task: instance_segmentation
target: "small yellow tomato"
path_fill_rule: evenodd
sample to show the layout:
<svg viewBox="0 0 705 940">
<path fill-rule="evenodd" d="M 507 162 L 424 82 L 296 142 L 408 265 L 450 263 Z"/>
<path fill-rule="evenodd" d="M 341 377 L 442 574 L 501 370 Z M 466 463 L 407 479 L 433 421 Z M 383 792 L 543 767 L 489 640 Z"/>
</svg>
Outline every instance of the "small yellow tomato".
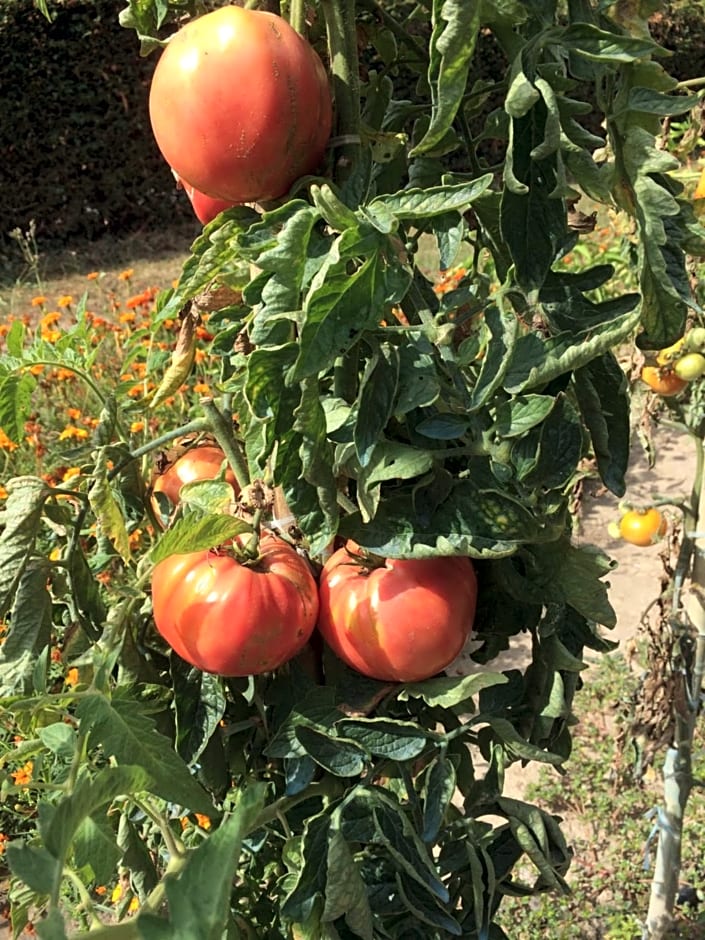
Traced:
<svg viewBox="0 0 705 940">
<path fill-rule="evenodd" d="M 657 355 L 656 360 L 659 365 L 666 365 L 670 364 L 679 357 L 682 353 L 685 341 L 686 339 L 682 338 L 670 346 L 659 351 Z"/>
<path fill-rule="evenodd" d="M 644 547 L 654 544 L 667 532 L 667 521 L 658 509 L 652 507 L 645 510 L 629 510 L 622 517 L 619 524 L 619 533 L 622 539 L 636 546 Z"/>
</svg>

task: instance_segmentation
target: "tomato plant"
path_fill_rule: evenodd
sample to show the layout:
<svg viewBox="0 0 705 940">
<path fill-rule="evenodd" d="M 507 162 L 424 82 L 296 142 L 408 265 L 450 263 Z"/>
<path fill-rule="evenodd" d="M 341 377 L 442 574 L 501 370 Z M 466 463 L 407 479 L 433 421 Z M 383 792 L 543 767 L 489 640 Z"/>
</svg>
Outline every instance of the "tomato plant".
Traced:
<svg viewBox="0 0 705 940">
<path fill-rule="evenodd" d="M 343 547 L 333 554 L 324 567 L 320 579 L 320 607 L 318 628 L 337 655 L 354 669 L 375 679 L 396 682 L 411 682 L 428 678 L 442 671 L 462 650 L 472 629 L 477 597 L 477 580 L 471 561 L 458 557 L 410 560 L 388 559 L 383 563 L 373 562 L 357 554 L 349 547 Z"/>
<path fill-rule="evenodd" d="M 314 50 L 285 20 L 272 14 L 228 5 L 189 22 L 173 36 L 160 57 L 152 79 L 149 102 L 151 124 L 158 145 L 167 162 L 189 188 L 199 192 L 196 200 L 200 206 L 202 194 L 232 204 L 271 200 L 283 196 L 296 180 L 315 169 L 323 157 L 331 126 L 331 103 L 327 76 Z"/>
<path fill-rule="evenodd" d="M 203 671 L 225 676 L 256 675 L 276 669 L 300 651 L 312 634 L 318 611 L 318 598 L 316 584 L 307 562 L 288 543 L 266 534 L 260 542 L 256 561 L 238 558 L 227 546 L 203 552 L 171 555 L 157 564 L 152 577 L 152 595 L 155 625 L 166 642 L 185 660 Z"/>
<path fill-rule="evenodd" d="M 174 287 L 161 293 L 139 340 L 153 352 L 145 365 L 156 394 L 141 402 L 88 370 L 95 347 L 80 316 L 70 341 L 26 343 L 21 321 L 8 332 L 0 364 L 0 419 L 6 437 L 20 450 L 38 384 L 33 369 L 49 360 L 73 371 L 100 404 L 94 429 L 76 448 L 81 474 L 74 487 L 18 472 L 9 480 L 0 536 L 0 612 L 7 626 L 0 659 L 1 690 L 22 743 L 7 748 L 20 773 L 31 752 L 38 766 L 37 810 L 7 847 L 16 928 L 33 905 L 57 938 L 77 916 L 90 929 L 104 916 L 93 890 L 121 876 L 140 900 L 137 916 L 97 930 L 133 938 L 188 932 L 192 940 L 224 935 L 392 938 L 504 937 L 497 915 L 503 896 L 565 890 L 571 853 L 555 817 L 505 789 L 505 768 L 517 762 L 567 765 L 586 651 L 607 652 L 615 615 L 606 593 L 610 559 L 571 538 L 575 487 L 588 465 L 617 499 L 623 499 L 632 430 L 628 379 L 614 351 L 635 338 L 647 358 L 675 343 L 701 314 L 688 292 L 690 256 L 705 257 L 705 236 L 678 175 L 679 164 L 661 145 L 661 120 L 692 108 L 699 97 L 676 85 L 638 13 L 596 2 L 420 3 L 413 10 L 368 0 L 294 0 L 283 7 L 293 29 L 263 12 L 227 7 L 185 23 L 196 2 L 131 0 L 123 17 L 149 49 L 173 34 L 157 65 L 151 106 L 160 145 L 179 176 L 209 197 L 238 203 L 277 197 L 277 205 L 237 205 L 204 226 Z M 381 643 L 368 664 L 313 637 L 300 657 L 283 641 L 313 615 L 309 580 L 285 583 L 281 608 L 220 583 L 280 584 L 275 575 L 216 550 L 233 539 L 268 549 L 272 527 L 286 539 L 286 565 L 324 570 L 324 603 L 337 612 L 337 584 L 404 584 L 431 571 L 440 596 L 411 587 L 379 605 Z M 165 531 L 152 532 L 145 475 L 155 453 L 187 434 L 213 434 L 242 486 L 236 516 L 220 485 L 196 487 Z M 574 271 L 566 262 L 594 223 L 593 207 L 619 213 L 629 237 L 631 291 L 601 259 Z M 639 396 L 652 415 L 671 408 L 701 435 L 703 382 L 691 382 L 678 397 Z M 386 564 L 364 576 L 329 560 L 330 545 L 352 541 Z M 136 446 L 129 428 L 162 415 L 178 425 Z M 442 674 L 467 630 L 477 606 L 463 674 Z M 189 841 L 176 819 L 208 814 L 213 830 Z M 207 310 L 210 359 L 196 357 L 198 318 Z M 231 628 L 260 648 L 235 664 Z M 213 607 L 213 624 L 207 662 L 194 648 Z M 57 649 L 73 680 L 54 686 L 50 664 Z M 525 641 L 526 660 L 508 669 L 498 655 Z M 197 122 L 214 118 L 221 93 L 227 109 L 214 135 Z M 210 24 L 237 24 L 214 49 Z M 179 336 L 166 355 L 156 340 L 166 328 Z M 170 652 L 154 633 L 155 619 L 174 644 Z M 396 661 L 393 673 L 376 669 L 383 653 Z M 486 59 L 497 63 L 498 75 L 482 78 Z M 182 391 L 194 368 L 204 383 Z"/>
<path fill-rule="evenodd" d="M 641 547 L 645 547 L 653 544 L 661 538 L 667 532 L 667 521 L 658 509 L 652 507 L 645 510 L 629 510 L 621 518 L 619 524 L 619 534 L 625 541 Z"/>
</svg>

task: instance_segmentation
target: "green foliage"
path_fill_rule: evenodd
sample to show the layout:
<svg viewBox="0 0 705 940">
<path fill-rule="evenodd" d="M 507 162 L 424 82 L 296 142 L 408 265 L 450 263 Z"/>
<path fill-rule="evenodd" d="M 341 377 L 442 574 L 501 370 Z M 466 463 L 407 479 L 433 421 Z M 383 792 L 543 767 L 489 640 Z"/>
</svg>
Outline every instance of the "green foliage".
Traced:
<svg viewBox="0 0 705 940">
<path fill-rule="evenodd" d="M 397 96 L 397 40 L 419 55 L 420 43 L 389 13 L 381 33 L 368 20 L 370 53 L 388 57 L 384 71 L 368 70 L 362 90 L 364 126 L 347 126 L 357 109 L 338 108 L 337 139 L 364 141 L 325 176 L 301 181 L 292 197 L 265 209 L 233 208 L 210 223 L 196 240 L 177 285 L 160 296 L 150 322 L 116 350 L 128 368 L 143 362 L 143 395 L 135 402 L 132 381 L 95 375 L 96 353 L 84 308 L 64 335 L 36 338 L 12 326 L 0 370 L 0 418 L 8 447 L 18 446 L 43 386 L 24 378 L 38 363 L 69 369 L 97 401 L 94 433 L 75 451 L 80 467 L 71 488 L 27 474 L 10 479 L 0 538 L 0 594 L 7 627 L 0 668 L 4 706 L 21 741 L 6 744 L 3 794 L 20 801 L 37 784 L 37 815 L 6 849 L 14 881 L 30 891 L 13 905 L 18 922 L 37 904 L 46 937 L 65 937 L 65 913 L 79 898 L 87 919 L 100 920 L 91 892 L 117 864 L 140 904 L 140 914 L 114 928 L 92 925 L 99 936 L 211 938 L 229 936 L 340 938 L 502 938 L 497 916 L 503 897 L 565 890 L 571 854 L 555 815 L 503 792 L 506 767 L 531 760 L 562 769 L 571 755 L 574 697 L 581 684 L 585 652 L 611 649 L 600 628 L 615 625 L 604 579 L 612 566 L 604 553 L 571 543 L 572 488 L 590 459 L 610 492 L 622 497 L 629 450 L 629 393 L 613 348 L 637 336 L 643 347 L 661 346 L 682 335 L 688 306 L 685 251 L 705 254 L 705 240 L 668 155 L 655 145 L 660 119 L 690 107 L 659 62 L 660 48 L 636 25 L 630 32 L 587 3 L 559 17 L 556 3 L 435 3 L 427 60 L 415 59 L 418 101 Z M 376 555 L 404 558 L 463 555 L 475 560 L 479 586 L 471 675 L 446 674 L 408 685 L 376 682 L 349 671 L 318 641 L 274 674 L 237 679 L 199 674 L 167 649 L 153 628 L 149 583 L 154 562 L 175 552 L 206 551 L 263 521 L 276 525 L 317 568 L 336 538 L 351 538 Z M 212 432 L 247 485 L 237 517 L 226 512 L 222 485 L 190 491 L 166 533 L 156 524 L 140 460 L 173 439 Z M 620 208 L 635 224 L 635 289 L 624 290 L 624 272 L 605 262 L 570 270 L 565 262 L 591 226 L 574 220 L 578 198 Z M 480 91 L 472 83 L 474 47 L 459 37 L 481 26 L 492 31 L 510 66 L 497 89 L 503 104 L 477 138 L 468 131 Z M 189 345 L 187 363 L 198 361 L 209 384 L 166 406 L 155 387 L 171 367 L 157 337 L 192 316 L 209 351 Z M 148 44 L 183 5 L 132 1 L 122 19 Z M 185 424 L 135 444 L 132 421 L 180 411 Z M 497 672 L 495 658 L 525 632 L 532 652 L 526 666 Z M 586 83 L 599 101 L 605 139 L 583 128 Z M 498 141 L 505 158 L 492 166 L 480 145 L 488 138 Z M 320 5 L 329 33 L 346 26 L 327 2 Z M 295 523 L 273 519 L 275 499 L 286 504 Z M 337 49 L 357 47 L 353 34 L 332 36 Z M 467 173 L 449 164 L 459 153 Z"/>
</svg>

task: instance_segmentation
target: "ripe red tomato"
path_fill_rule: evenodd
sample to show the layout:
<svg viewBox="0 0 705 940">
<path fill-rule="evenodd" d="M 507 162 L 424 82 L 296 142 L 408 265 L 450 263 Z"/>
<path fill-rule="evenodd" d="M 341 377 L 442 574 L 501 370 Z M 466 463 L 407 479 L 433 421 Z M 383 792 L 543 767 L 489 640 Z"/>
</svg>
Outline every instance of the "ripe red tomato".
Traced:
<svg viewBox="0 0 705 940">
<path fill-rule="evenodd" d="M 684 389 L 688 384 L 685 380 L 678 377 L 673 371 L 668 368 L 661 368 L 653 366 L 644 366 L 641 371 L 641 378 L 649 387 L 653 391 L 665 397 L 676 395 Z"/>
<path fill-rule="evenodd" d="M 331 130 L 332 108 L 327 75 L 315 51 L 285 20 L 273 14 L 227 5 L 190 22 L 172 37 L 156 65 L 150 90 L 149 109 L 153 132 L 162 154 L 178 176 L 203 194 L 234 204 L 268 200 L 282 197 L 298 178 L 313 171 L 322 159 Z"/>
<path fill-rule="evenodd" d="M 444 557 L 414 560 L 387 559 L 383 566 L 370 568 L 350 545 L 336 551 L 324 566 L 319 583 L 319 609 L 318 629 L 335 653 L 352 668 L 370 677 L 384 681 L 405 682 L 422 680 L 440 672 L 460 653 L 471 631 L 476 608 L 477 580 L 472 562 L 466 557 Z"/>
<path fill-rule="evenodd" d="M 259 559 L 251 564 L 242 564 L 227 548 L 169 556 L 155 566 L 152 579 L 153 614 L 157 631 L 179 656 L 200 670 L 226 676 L 246 676 L 274 670 L 297 654 L 307 642 L 315 626 L 318 609 L 318 600 L 316 584 L 307 561 L 289 544 L 269 533 L 264 533 L 260 541 Z M 244 542 L 250 536 L 241 536 L 237 541 Z"/>
<path fill-rule="evenodd" d="M 174 174 L 178 186 L 184 190 L 192 206 L 194 213 L 199 221 L 204 226 L 214 219 L 218 214 L 233 206 L 232 202 L 217 199 L 200 192 L 191 185 L 181 180 L 176 173 Z"/>
<path fill-rule="evenodd" d="M 659 510 L 653 507 L 646 510 L 629 510 L 621 518 L 619 524 L 619 534 L 626 541 L 637 546 L 646 547 L 658 541 L 667 532 L 667 522 Z"/>
<path fill-rule="evenodd" d="M 217 446 L 206 444 L 192 447 L 174 461 L 155 481 L 152 488 L 152 505 L 158 518 L 161 514 L 159 502 L 155 494 L 164 494 L 173 505 L 178 505 L 181 487 L 186 483 L 213 479 L 217 476 L 225 459 L 223 451 Z M 240 489 L 232 470 L 228 467 L 225 473 L 225 481 L 231 485 L 235 496 L 239 495 Z"/>
</svg>

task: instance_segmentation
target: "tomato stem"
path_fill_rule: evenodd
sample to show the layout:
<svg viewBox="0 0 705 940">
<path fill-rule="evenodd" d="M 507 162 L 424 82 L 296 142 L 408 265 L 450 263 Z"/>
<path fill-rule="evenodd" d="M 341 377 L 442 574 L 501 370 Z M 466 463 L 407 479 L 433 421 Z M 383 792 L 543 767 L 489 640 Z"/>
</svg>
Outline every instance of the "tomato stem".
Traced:
<svg viewBox="0 0 705 940">
<path fill-rule="evenodd" d="M 290 24 L 300 35 L 305 36 L 306 31 L 305 8 L 304 0 L 290 0 L 288 19 Z"/>
<path fill-rule="evenodd" d="M 357 39 L 355 15 L 355 0 L 320 0 L 326 26 L 334 98 L 336 109 L 336 137 L 340 139 L 338 146 L 339 152 L 333 168 L 335 182 L 341 182 L 350 177 L 360 157 L 361 150 L 360 127 L 361 123 Z"/>
<path fill-rule="evenodd" d="M 202 398 L 201 404 L 205 412 L 210 428 L 223 451 L 234 474 L 240 489 L 244 490 L 249 484 L 250 480 L 248 467 L 244 452 L 233 433 L 231 424 L 215 403 L 212 398 Z"/>
</svg>

